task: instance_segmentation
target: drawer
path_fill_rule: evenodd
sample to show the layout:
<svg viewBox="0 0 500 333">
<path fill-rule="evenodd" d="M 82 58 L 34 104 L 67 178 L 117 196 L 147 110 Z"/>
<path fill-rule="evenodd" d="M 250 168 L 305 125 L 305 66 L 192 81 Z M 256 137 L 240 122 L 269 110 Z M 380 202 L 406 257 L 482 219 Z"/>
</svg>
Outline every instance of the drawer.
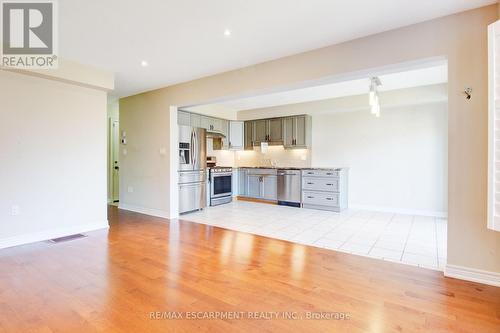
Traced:
<svg viewBox="0 0 500 333">
<path fill-rule="evenodd" d="M 205 172 L 203 171 L 180 171 L 179 173 L 178 171 L 179 177 L 179 184 L 193 183 L 196 182 L 204 182 L 205 180 Z"/>
<path fill-rule="evenodd" d="M 339 171 L 333 170 L 303 170 L 303 177 L 333 177 L 338 178 L 339 176 Z"/>
<path fill-rule="evenodd" d="M 339 179 L 331 177 L 332 178 L 309 177 L 304 177 L 302 181 L 302 188 L 305 190 L 321 191 L 338 192 L 339 190 Z"/>
<path fill-rule="evenodd" d="M 275 169 L 269 169 L 253 168 L 249 168 L 248 171 L 248 175 L 277 175 L 277 170 Z"/>
<path fill-rule="evenodd" d="M 336 193 L 315 192 L 307 191 L 303 191 L 302 200 L 303 204 L 307 204 L 325 206 L 332 206 L 336 207 L 339 206 L 339 195 Z"/>
</svg>

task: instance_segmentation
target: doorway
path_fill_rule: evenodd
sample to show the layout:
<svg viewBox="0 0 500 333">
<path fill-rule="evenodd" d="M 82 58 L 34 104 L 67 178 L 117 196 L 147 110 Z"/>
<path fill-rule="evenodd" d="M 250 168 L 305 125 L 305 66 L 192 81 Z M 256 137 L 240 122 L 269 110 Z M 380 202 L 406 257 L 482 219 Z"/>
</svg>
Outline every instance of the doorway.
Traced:
<svg viewBox="0 0 500 333">
<path fill-rule="evenodd" d="M 120 165 L 119 160 L 120 138 L 119 108 L 117 99 L 112 101 L 108 102 L 108 175 L 108 203 L 111 204 L 117 205 L 119 201 L 120 179 Z"/>
</svg>

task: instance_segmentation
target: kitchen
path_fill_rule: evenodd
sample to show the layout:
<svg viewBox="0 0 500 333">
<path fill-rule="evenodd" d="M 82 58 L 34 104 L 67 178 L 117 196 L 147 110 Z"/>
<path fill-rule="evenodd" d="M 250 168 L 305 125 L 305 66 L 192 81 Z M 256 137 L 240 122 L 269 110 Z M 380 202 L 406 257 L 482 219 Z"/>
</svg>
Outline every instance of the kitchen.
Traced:
<svg viewBox="0 0 500 333">
<path fill-rule="evenodd" d="M 311 144 L 311 116 L 305 115 L 256 120 L 243 122 L 221 119 L 179 110 L 178 119 L 180 130 L 180 148 L 180 213 L 186 213 L 203 208 L 231 202 L 233 195 L 237 194 L 239 200 L 250 200 L 289 206 L 329 210 L 339 212 L 347 208 L 347 188 L 348 168 L 305 168 L 278 166 L 276 161 L 270 161 L 270 166 L 257 166 L 239 167 L 234 170 L 235 181 L 232 180 L 233 173 L 232 166 L 218 166 L 214 156 L 208 156 L 209 174 L 204 183 L 207 156 L 207 138 L 211 143 L 211 152 L 216 145 L 219 150 L 225 149 L 234 150 L 253 150 L 255 146 L 260 146 L 261 151 L 265 151 L 271 146 L 282 146 L 286 149 L 309 149 Z M 203 196 L 203 192 L 208 192 L 206 203 L 199 200 L 187 199 L 194 196 Z M 196 155 L 189 161 L 189 144 L 193 146 L 191 154 Z M 185 173 L 189 169 L 198 175 L 193 179 L 193 173 Z"/>
<path fill-rule="evenodd" d="M 179 126 L 201 126 L 205 134 L 193 134 L 203 139 L 192 150 L 206 155 L 195 156 L 200 174 L 197 185 L 180 183 L 180 210 L 182 219 L 335 250 L 435 269 L 442 269 L 446 256 L 445 170 L 446 154 L 446 99 L 435 99 L 445 94 L 446 84 L 445 72 L 442 66 L 382 76 L 378 79 L 392 88 L 379 93 L 387 105 L 378 116 L 365 106 L 369 97 L 361 92 L 371 86 L 372 78 L 345 83 L 357 87 L 356 93 L 341 97 L 331 91 L 344 90 L 341 83 L 317 88 L 316 92 L 298 90 L 225 103 L 180 108 L 178 112 Z M 404 85 L 393 85 L 402 78 L 406 80 Z M 186 188 L 199 188 L 187 194 Z M 179 143 L 192 140 L 190 135 Z M 427 82 L 418 82 L 423 76 Z M 181 162 L 190 160 L 181 156 Z"/>
</svg>

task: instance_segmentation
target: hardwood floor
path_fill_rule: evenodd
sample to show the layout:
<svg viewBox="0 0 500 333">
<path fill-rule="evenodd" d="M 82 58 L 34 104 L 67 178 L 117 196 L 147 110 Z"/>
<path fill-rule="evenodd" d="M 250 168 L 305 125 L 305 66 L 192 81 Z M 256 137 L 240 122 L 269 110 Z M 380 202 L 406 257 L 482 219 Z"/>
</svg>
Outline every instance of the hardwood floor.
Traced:
<svg viewBox="0 0 500 333">
<path fill-rule="evenodd" d="M 439 272 L 281 241 L 189 222 L 174 222 L 123 211 L 110 207 L 110 231 L 97 231 L 82 239 L 56 244 L 44 242 L 8 249 L 0 250 L 0 332 L 292 332 L 500 332 L 500 288 L 446 278 Z M 348 312 L 348 320 L 264 319 L 265 311 L 285 313 L 291 316 L 306 316 L 308 312 Z M 225 310 L 227 315 L 243 312 L 241 319 L 187 319 L 186 316 L 209 315 L 198 311 L 211 311 L 214 316 Z M 151 312 L 165 313 L 170 311 L 185 312 L 182 319 L 151 318 Z M 260 319 L 249 319 L 249 312 Z"/>
</svg>

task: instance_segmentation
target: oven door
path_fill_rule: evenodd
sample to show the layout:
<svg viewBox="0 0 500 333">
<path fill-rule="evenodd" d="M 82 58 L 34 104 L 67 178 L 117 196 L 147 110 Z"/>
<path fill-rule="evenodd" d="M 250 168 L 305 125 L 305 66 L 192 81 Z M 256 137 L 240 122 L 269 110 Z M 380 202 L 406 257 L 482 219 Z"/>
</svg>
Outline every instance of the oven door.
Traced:
<svg viewBox="0 0 500 333">
<path fill-rule="evenodd" d="M 211 175 L 211 198 L 215 198 L 227 196 L 232 196 L 232 172 L 227 173 L 220 173 Z"/>
</svg>

